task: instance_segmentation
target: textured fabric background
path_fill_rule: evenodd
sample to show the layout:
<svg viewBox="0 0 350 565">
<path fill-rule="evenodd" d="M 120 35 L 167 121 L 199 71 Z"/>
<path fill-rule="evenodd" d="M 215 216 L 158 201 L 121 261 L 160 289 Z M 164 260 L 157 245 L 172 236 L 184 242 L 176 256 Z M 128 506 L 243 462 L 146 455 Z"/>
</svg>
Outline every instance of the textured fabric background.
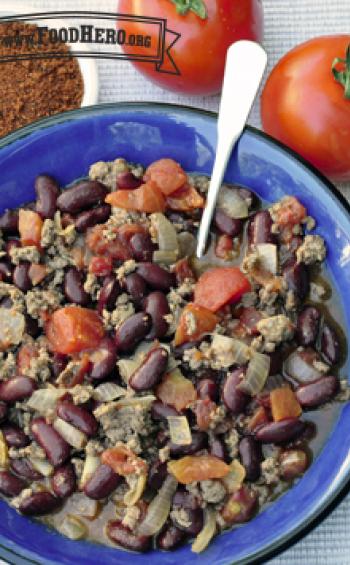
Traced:
<svg viewBox="0 0 350 565">
<path fill-rule="evenodd" d="M 350 0 L 263 0 L 265 12 L 265 44 L 269 57 L 270 69 L 282 55 L 296 44 L 317 35 L 350 32 Z M 271 561 L 269 565 L 350 565 L 350 494 L 327 519 L 304 539 Z M 99 95 L 99 102 L 121 101 L 157 101 L 181 103 L 216 111 L 218 107 L 218 97 L 185 97 L 167 92 L 151 84 L 135 71 L 128 62 L 104 60 L 98 62 L 100 86 Z M 25 5 L 36 10 L 77 10 L 114 11 L 118 0 L 32 0 Z M 250 124 L 260 127 L 259 108 L 257 103 L 251 115 Z M 12 8 L 22 10 L 23 0 L 11 0 Z M 350 184 L 339 187 L 350 200 Z M 152 5 L 156 0 L 141 0 Z"/>
</svg>

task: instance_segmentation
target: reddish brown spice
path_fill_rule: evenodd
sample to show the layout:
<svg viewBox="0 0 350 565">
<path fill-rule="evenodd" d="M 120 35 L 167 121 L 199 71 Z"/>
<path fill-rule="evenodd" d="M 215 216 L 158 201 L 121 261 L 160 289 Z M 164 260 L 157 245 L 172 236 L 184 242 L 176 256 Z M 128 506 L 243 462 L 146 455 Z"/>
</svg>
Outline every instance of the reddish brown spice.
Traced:
<svg viewBox="0 0 350 565">
<path fill-rule="evenodd" d="M 83 80 L 77 60 L 73 57 L 67 57 L 70 48 L 64 43 L 49 43 L 48 38 L 44 36 L 41 44 L 38 43 L 38 29 L 36 25 L 16 21 L 0 24 L 0 137 L 35 120 L 60 112 L 80 107 L 83 94 Z M 48 58 L 44 58 L 10 61 L 6 62 L 2 59 L 11 56 L 22 56 L 29 53 L 34 55 L 47 54 Z M 48 55 L 53 52 L 63 55 L 54 58 Z"/>
</svg>

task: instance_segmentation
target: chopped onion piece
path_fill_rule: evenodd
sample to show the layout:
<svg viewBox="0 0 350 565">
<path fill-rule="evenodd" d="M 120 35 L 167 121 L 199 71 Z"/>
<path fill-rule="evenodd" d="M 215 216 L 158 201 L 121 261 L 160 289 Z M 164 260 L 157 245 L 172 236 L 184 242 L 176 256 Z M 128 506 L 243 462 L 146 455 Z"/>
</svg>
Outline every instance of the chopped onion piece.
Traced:
<svg viewBox="0 0 350 565">
<path fill-rule="evenodd" d="M 52 475 L 54 471 L 54 467 L 51 464 L 47 459 L 39 459 L 41 458 L 30 457 L 29 459 L 31 463 L 35 470 L 42 474 L 44 477 L 48 477 Z"/>
<path fill-rule="evenodd" d="M 158 246 L 160 251 L 168 251 L 174 253 L 178 258 L 179 249 L 176 231 L 174 227 L 170 221 L 161 213 L 154 213 L 150 215 L 151 224 L 156 233 Z"/>
<path fill-rule="evenodd" d="M 6 442 L 2 431 L 0 431 L 0 469 L 4 469 L 8 468 L 9 462 L 8 451 L 8 447 Z"/>
<path fill-rule="evenodd" d="M 63 439 L 73 447 L 77 449 L 82 449 L 86 445 L 87 441 L 87 436 L 82 432 L 67 422 L 60 418 L 56 418 L 53 424 L 54 429 L 61 435 Z"/>
<path fill-rule="evenodd" d="M 238 386 L 240 390 L 252 396 L 256 396 L 264 387 L 270 370 L 270 366 L 271 360 L 269 356 L 261 353 L 255 352 L 252 358 L 249 363 L 246 374 L 244 378 Z"/>
<path fill-rule="evenodd" d="M 143 396 L 136 396 L 128 397 L 118 400 L 114 403 L 114 405 L 116 409 L 124 407 L 133 406 L 140 406 L 146 408 L 148 408 L 156 399 L 157 398 L 153 395 L 147 395 Z"/>
<path fill-rule="evenodd" d="M 65 394 L 66 390 L 52 387 L 48 388 L 40 389 L 34 391 L 31 396 L 27 402 L 27 406 L 41 414 L 45 415 L 55 410 L 58 399 Z"/>
<path fill-rule="evenodd" d="M 108 402 L 124 396 L 126 395 L 127 391 L 126 389 L 120 386 L 113 382 L 105 382 L 100 385 L 94 389 L 93 394 L 93 398 L 98 401 L 104 402 Z"/>
<path fill-rule="evenodd" d="M 14 309 L 0 308 L 0 350 L 6 350 L 9 346 L 18 344 L 21 342 L 25 329 L 25 319 L 23 315 L 15 310 Z"/>
<path fill-rule="evenodd" d="M 210 350 L 211 356 L 220 358 L 220 363 L 222 368 L 227 368 L 234 364 L 244 365 L 251 358 L 251 348 L 245 343 L 237 339 L 218 334 L 214 334 Z"/>
<path fill-rule="evenodd" d="M 178 242 L 180 250 L 179 257 L 180 258 L 193 256 L 195 253 L 197 241 L 195 237 L 192 233 L 186 231 L 178 234 L 177 239 L 178 237 Z"/>
<path fill-rule="evenodd" d="M 168 416 L 167 418 L 168 422 L 171 442 L 177 445 L 190 445 L 192 442 L 192 437 L 191 432 L 187 418 L 184 416 Z"/>
<path fill-rule="evenodd" d="M 67 537 L 72 540 L 77 540 L 85 538 L 87 534 L 87 528 L 85 524 L 75 516 L 71 515 L 72 514 L 67 514 L 63 519 L 58 528 L 59 532 Z"/>
<path fill-rule="evenodd" d="M 274 275 L 276 275 L 278 270 L 278 261 L 277 246 L 273 244 L 269 243 L 262 243 L 255 246 L 259 257 L 259 264 L 261 268 L 265 271 L 272 273 Z"/>
<path fill-rule="evenodd" d="M 153 262 L 160 264 L 171 265 L 177 261 L 178 257 L 178 253 L 177 253 L 173 251 L 169 251 L 156 250 L 153 254 Z"/>
<path fill-rule="evenodd" d="M 231 471 L 225 477 L 221 479 L 223 483 L 227 489 L 228 493 L 231 494 L 237 491 L 242 485 L 244 481 L 246 474 L 245 468 L 242 465 L 237 459 L 234 459 L 229 466 Z"/>
<path fill-rule="evenodd" d="M 295 379 L 299 382 L 304 384 L 312 382 L 322 377 L 322 373 L 317 370 L 314 366 L 306 361 L 298 351 L 294 351 L 284 362 L 284 369 L 287 374 L 291 377 Z"/>
<path fill-rule="evenodd" d="M 140 365 L 137 361 L 129 359 L 121 359 L 117 361 L 117 364 L 119 372 L 119 373 L 125 383 L 127 384 L 129 380 L 133 373 L 137 370 Z"/>
<path fill-rule="evenodd" d="M 148 507 L 146 516 L 139 528 L 137 533 L 140 535 L 150 536 L 156 534 L 163 526 L 168 518 L 171 506 L 172 498 L 176 490 L 178 483 L 171 475 L 168 475 L 158 493 L 150 503 Z"/>
<path fill-rule="evenodd" d="M 100 457 L 98 456 L 91 455 L 87 454 L 86 457 L 84 464 L 83 471 L 80 480 L 80 489 L 81 487 L 82 489 L 89 479 L 100 465 Z"/>
<path fill-rule="evenodd" d="M 241 197 L 237 188 L 230 188 L 226 186 L 222 186 L 218 196 L 217 207 L 224 211 L 229 217 L 237 219 L 247 218 L 249 211 L 247 202 Z"/>
<path fill-rule="evenodd" d="M 202 529 L 199 533 L 191 546 L 191 550 L 196 553 L 200 553 L 205 550 L 214 536 L 216 532 L 216 513 L 214 509 L 207 507 L 205 510 L 204 525 Z"/>
<path fill-rule="evenodd" d="M 76 515 L 84 517 L 88 519 L 94 519 L 97 515 L 100 507 L 98 501 L 93 499 L 89 498 L 82 493 L 75 492 L 69 499 L 72 512 Z"/>
<path fill-rule="evenodd" d="M 143 493 L 146 486 L 147 480 L 147 476 L 144 472 L 136 477 L 136 481 L 126 493 L 124 496 L 123 501 L 126 506 L 134 506 L 140 499 Z"/>
</svg>

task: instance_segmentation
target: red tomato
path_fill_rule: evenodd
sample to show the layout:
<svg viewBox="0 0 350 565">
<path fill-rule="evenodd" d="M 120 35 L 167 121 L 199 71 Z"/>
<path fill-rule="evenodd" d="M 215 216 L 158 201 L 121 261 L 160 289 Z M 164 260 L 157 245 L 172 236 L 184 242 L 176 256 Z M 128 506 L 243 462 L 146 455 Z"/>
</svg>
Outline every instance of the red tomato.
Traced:
<svg viewBox="0 0 350 565">
<path fill-rule="evenodd" d="M 250 291 L 251 287 L 248 280 L 238 267 L 218 267 L 205 272 L 199 279 L 195 287 L 194 296 L 196 304 L 215 312 L 229 302 L 238 301 L 243 294 Z"/>
<path fill-rule="evenodd" d="M 102 454 L 101 459 L 102 463 L 111 467 L 118 475 L 125 476 L 137 473 L 135 472 L 143 473 L 147 472 L 147 463 L 143 460 L 135 455 L 135 453 L 125 445 L 121 445 L 116 447 L 105 450 Z"/>
<path fill-rule="evenodd" d="M 233 42 L 242 39 L 262 40 L 263 34 L 263 8 L 260 0 L 246 0 L 242 1 L 224 0 L 201 0 L 197 3 L 205 7 L 208 15 L 203 19 L 198 15 L 190 11 L 183 15 L 178 12 L 175 4 L 183 6 L 183 1 L 158 0 L 154 2 L 135 0 L 119 0 L 118 7 L 118 13 L 167 19 L 167 28 L 182 35 L 170 50 L 170 54 L 179 70 L 180 75 L 162 73 L 156 70 L 155 64 L 135 62 L 135 66 L 145 75 L 157 84 L 165 88 L 182 93 L 207 95 L 219 92 L 221 88 L 227 49 Z M 121 22 L 119 27 L 124 29 L 128 35 L 133 34 L 151 35 L 152 53 L 158 42 L 159 26 L 146 26 L 141 22 Z M 137 52 L 133 47 L 133 53 L 145 54 L 150 49 L 140 48 Z"/>
<path fill-rule="evenodd" d="M 215 249 L 215 254 L 217 257 L 227 261 L 232 257 L 233 246 L 233 242 L 232 237 L 228 236 L 230 235 L 223 234 L 218 237 L 218 238 Z"/>
<path fill-rule="evenodd" d="M 118 190 L 107 195 L 106 202 L 114 206 L 129 210 L 149 213 L 158 212 L 163 212 L 165 209 L 166 203 L 162 192 L 153 181 L 150 181 L 142 185 L 139 188 L 131 190 Z"/>
<path fill-rule="evenodd" d="M 152 163 L 147 169 L 144 176 L 145 181 L 153 181 L 162 192 L 166 196 L 171 194 L 183 186 L 187 181 L 187 175 L 179 164 L 173 160 L 168 158 L 164 158 Z"/>
<path fill-rule="evenodd" d="M 46 325 L 46 335 L 53 351 L 63 354 L 77 353 L 89 348 L 96 348 L 104 337 L 105 331 L 101 319 L 95 311 L 88 309 L 75 306 L 68 306 L 57 310 L 53 314 Z"/>
<path fill-rule="evenodd" d="M 107 256 L 113 259 L 125 261 L 132 258 L 132 254 L 125 242 L 117 234 L 115 238 L 111 240 L 106 239 L 104 235 L 105 225 L 103 224 L 99 224 L 88 230 L 86 240 L 87 245 L 90 250 L 97 255 Z"/>
<path fill-rule="evenodd" d="M 166 202 L 167 207 L 173 210 L 178 211 L 189 211 L 195 209 L 204 207 L 204 199 L 191 184 L 186 184 L 181 188 L 177 190 L 169 196 L 167 197 Z"/>
<path fill-rule="evenodd" d="M 339 181 L 350 180 L 350 100 L 345 97 L 344 87 L 334 79 L 332 72 L 332 65 L 335 58 L 344 58 L 347 48 L 350 43 L 350 35 L 341 35 L 316 38 L 300 45 L 285 55 L 274 68 L 267 82 L 262 95 L 261 113 L 264 130 L 299 153 L 329 177 Z M 337 65 L 338 70 L 342 70 L 342 65 Z"/>
<path fill-rule="evenodd" d="M 106 257 L 94 256 L 91 260 L 89 266 L 89 271 L 94 274 L 98 276 L 105 276 L 111 273 L 113 268 L 113 262 L 111 257 L 107 256 Z"/>
<path fill-rule="evenodd" d="M 36 212 L 29 210 L 20 209 L 19 214 L 19 230 L 21 241 L 22 246 L 35 246 L 40 249 L 41 234 L 43 223 L 43 221 L 40 216 Z"/>
<path fill-rule="evenodd" d="M 189 302 L 183 310 L 180 317 L 175 334 L 175 346 L 178 346 L 186 342 L 196 341 L 206 333 L 213 331 L 218 321 L 217 316 L 207 308 L 190 303 Z"/>
</svg>

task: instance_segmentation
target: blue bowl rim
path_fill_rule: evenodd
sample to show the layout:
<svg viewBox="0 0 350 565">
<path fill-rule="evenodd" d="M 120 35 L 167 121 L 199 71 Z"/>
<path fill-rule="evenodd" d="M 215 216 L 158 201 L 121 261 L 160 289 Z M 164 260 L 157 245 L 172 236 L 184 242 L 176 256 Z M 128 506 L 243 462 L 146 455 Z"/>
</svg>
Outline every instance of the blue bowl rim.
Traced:
<svg viewBox="0 0 350 565">
<path fill-rule="evenodd" d="M 0 139 L 0 150 L 25 137 L 36 131 L 90 114 L 127 109 L 133 110 L 158 111 L 166 110 L 197 114 L 205 116 L 211 119 L 217 119 L 218 113 L 187 105 L 169 103 L 141 101 L 137 102 L 119 102 L 103 103 L 79 108 L 69 111 L 59 113 L 36 121 L 17 129 Z M 273 542 L 255 554 L 249 556 L 249 562 L 245 558 L 239 563 L 249 565 L 256 565 L 277 556 L 279 554 L 307 535 L 315 528 L 331 513 L 350 491 L 350 476 L 345 475 L 334 485 L 327 495 L 314 509 L 307 518 L 307 524 L 303 523 L 286 532 L 281 538 Z M 278 148 L 300 164 L 308 173 L 313 175 L 323 184 L 325 189 L 332 193 L 350 217 L 350 204 L 331 181 L 313 165 L 292 149 L 263 131 L 247 124 L 245 130 L 268 143 Z M 23 563 L 23 555 L 0 544 L 0 550 L 4 551 L 3 557 L 7 559 L 18 557 L 20 563 Z M 32 559 L 26 561 L 35 565 L 41 565 L 40 561 Z"/>
</svg>

